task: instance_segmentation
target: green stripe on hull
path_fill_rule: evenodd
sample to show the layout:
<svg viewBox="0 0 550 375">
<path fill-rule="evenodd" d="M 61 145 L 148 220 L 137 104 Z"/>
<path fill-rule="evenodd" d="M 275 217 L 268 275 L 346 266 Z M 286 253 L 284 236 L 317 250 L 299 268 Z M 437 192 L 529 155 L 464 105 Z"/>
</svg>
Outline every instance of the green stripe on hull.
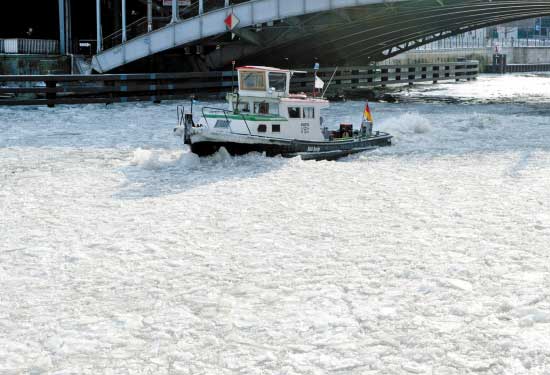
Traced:
<svg viewBox="0 0 550 375">
<path fill-rule="evenodd" d="M 277 116 L 255 115 L 227 115 L 206 114 L 204 118 L 221 119 L 242 120 L 254 122 L 258 122 L 275 121 L 279 122 L 288 121 L 288 119 Z"/>
</svg>

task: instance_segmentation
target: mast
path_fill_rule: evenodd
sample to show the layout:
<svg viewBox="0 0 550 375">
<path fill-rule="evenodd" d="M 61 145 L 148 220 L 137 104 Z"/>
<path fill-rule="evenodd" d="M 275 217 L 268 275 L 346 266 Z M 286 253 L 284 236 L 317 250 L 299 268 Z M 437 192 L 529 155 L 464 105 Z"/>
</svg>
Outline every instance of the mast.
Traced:
<svg viewBox="0 0 550 375">
<path fill-rule="evenodd" d="M 320 68 L 320 65 L 317 61 L 314 66 L 314 77 L 313 94 L 313 98 L 317 97 L 316 96 L 316 92 L 317 88 L 318 78 L 317 74 Z"/>
</svg>

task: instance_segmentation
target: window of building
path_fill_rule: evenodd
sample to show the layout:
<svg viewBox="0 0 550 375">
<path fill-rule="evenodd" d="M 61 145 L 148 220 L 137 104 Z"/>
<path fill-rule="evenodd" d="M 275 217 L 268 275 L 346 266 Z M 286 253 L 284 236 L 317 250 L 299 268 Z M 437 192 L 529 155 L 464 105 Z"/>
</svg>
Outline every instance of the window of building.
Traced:
<svg viewBox="0 0 550 375">
<path fill-rule="evenodd" d="M 290 107 L 288 108 L 289 118 L 301 118 L 301 108 L 299 107 Z"/>
<path fill-rule="evenodd" d="M 284 73 L 274 73 L 270 72 L 269 75 L 269 87 L 274 89 L 275 91 L 282 92 L 286 92 L 286 83 L 287 75 Z"/>
<path fill-rule="evenodd" d="M 249 90 L 264 91 L 266 90 L 265 73 L 263 72 L 249 72 L 243 71 L 245 72 L 241 72 L 241 77 L 240 88 L 243 90 Z"/>
<path fill-rule="evenodd" d="M 281 125 L 279 124 L 273 124 L 272 127 L 272 131 L 273 133 L 278 132 L 282 131 L 281 130 Z"/>
<path fill-rule="evenodd" d="M 315 118 L 315 111 L 314 107 L 307 107 L 303 108 L 303 118 Z"/>
<path fill-rule="evenodd" d="M 265 133 L 267 130 L 267 125 L 263 124 L 260 124 L 258 127 L 258 133 Z"/>
</svg>

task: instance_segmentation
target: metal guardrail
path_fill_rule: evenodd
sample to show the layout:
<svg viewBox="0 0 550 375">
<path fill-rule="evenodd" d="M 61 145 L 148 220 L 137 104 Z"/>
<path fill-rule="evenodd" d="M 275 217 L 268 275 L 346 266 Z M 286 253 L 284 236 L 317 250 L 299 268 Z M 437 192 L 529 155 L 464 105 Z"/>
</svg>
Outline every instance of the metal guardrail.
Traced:
<svg viewBox="0 0 550 375">
<path fill-rule="evenodd" d="M 37 54 L 52 55 L 59 54 L 59 41 L 55 40 L 39 39 L 0 39 L 0 53 L 7 54 Z"/>
<path fill-rule="evenodd" d="M 334 68 L 326 68 L 319 70 L 318 76 L 326 82 L 330 80 L 333 74 L 332 83 L 328 89 L 329 96 L 332 95 L 355 90 L 359 90 L 375 86 L 382 86 L 400 84 L 411 84 L 422 82 L 436 82 L 448 80 L 469 80 L 476 79 L 479 74 L 480 70 L 479 62 L 474 60 L 431 64 L 387 65 L 383 65 L 363 67 L 349 67 L 339 68 L 335 75 Z M 309 74 L 305 77 L 295 77 L 292 81 L 292 89 L 296 90 L 309 91 L 313 89 L 314 78 L 312 74 Z"/>
<path fill-rule="evenodd" d="M 92 103 L 108 103 L 138 101 L 155 101 L 188 98 L 190 94 L 198 94 L 232 92 L 236 80 L 231 78 L 237 73 L 229 71 L 219 72 L 131 74 L 85 75 L 62 75 L 0 76 L 0 105 L 44 105 Z M 448 80 L 473 80 L 479 75 L 479 63 L 475 61 L 462 61 L 453 63 L 431 64 L 368 66 L 360 67 L 340 67 L 335 75 L 328 92 L 328 96 L 353 91 L 359 92 L 367 88 L 397 84 L 412 84 L 420 82 L 434 82 Z M 292 81 L 292 92 L 308 92 L 312 90 L 314 79 L 312 73 L 305 77 L 295 76 Z M 334 72 L 335 68 L 324 68 L 319 71 L 319 75 L 327 83 Z"/>
<path fill-rule="evenodd" d="M 148 30 L 148 21 L 147 17 L 143 17 L 127 25 L 127 38 L 130 40 L 139 36 L 146 34 L 151 31 L 164 27 L 171 22 L 171 16 L 158 16 L 151 19 L 152 30 Z M 193 0 L 190 6 L 183 7 L 179 7 L 179 12 L 178 19 L 183 20 L 188 19 L 199 15 L 199 3 L 197 0 Z M 118 29 L 111 34 L 103 38 L 103 49 L 107 49 L 122 44 L 122 29 Z M 219 0 L 203 0 L 204 11 L 207 12 L 214 10 L 225 8 L 223 1 Z M 248 1 L 249 0 L 231 0 L 231 6 L 238 4 Z"/>
<path fill-rule="evenodd" d="M 490 48 L 494 50 L 505 48 L 546 48 L 550 47 L 550 38 L 515 38 L 499 39 L 489 38 L 467 39 L 458 36 L 444 39 L 421 46 L 415 49 L 414 52 L 423 51 L 440 51 L 462 49 L 469 49 Z"/>
<path fill-rule="evenodd" d="M 192 93 L 227 92 L 232 91 L 232 71 L 227 72 L 171 73 L 135 74 L 80 75 L 0 75 L 0 105 L 44 105 L 53 106 L 57 104 L 107 103 L 138 101 L 155 101 L 186 98 Z"/>
<path fill-rule="evenodd" d="M 127 25 L 127 38 L 130 39 L 146 34 L 148 31 L 148 21 L 146 17 L 143 17 Z M 122 44 L 122 30 L 120 29 L 107 36 L 103 38 L 103 48 L 106 49 L 114 47 L 118 45 Z M 151 21 L 152 23 L 152 30 L 153 30 L 166 26 L 170 21 L 170 17 L 153 17 Z"/>
</svg>

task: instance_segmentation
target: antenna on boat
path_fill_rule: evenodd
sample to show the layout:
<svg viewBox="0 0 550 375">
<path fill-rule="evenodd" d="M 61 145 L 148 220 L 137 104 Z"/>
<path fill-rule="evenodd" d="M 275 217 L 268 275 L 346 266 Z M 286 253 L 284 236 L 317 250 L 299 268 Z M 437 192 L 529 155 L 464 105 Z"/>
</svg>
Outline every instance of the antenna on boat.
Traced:
<svg viewBox="0 0 550 375">
<path fill-rule="evenodd" d="M 290 63 L 290 59 L 288 57 L 284 57 L 285 62 L 286 60 L 288 70 L 291 71 L 292 71 L 291 65 Z"/>
<path fill-rule="evenodd" d="M 336 67 L 329 81 L 322 94 L 322 97 L 324 97 L 332 82 L 339 68 L 340 67 Z"/>
<path fill-rule="evenodd" d="M 238 114 L 240 112 L 239 109 L 240 95 L 238 87 L 237 86 L 237 90 L 235 90 L 235 81 L 234 83 L 235 75 L 235 70 L 236 62 L 234 59 L 232 62 L 232 87 L 233 93 L 236 93 L 236 97 L 237 97 L 235 106 L 233 110 L 233 112 Z"/>
</svg>

